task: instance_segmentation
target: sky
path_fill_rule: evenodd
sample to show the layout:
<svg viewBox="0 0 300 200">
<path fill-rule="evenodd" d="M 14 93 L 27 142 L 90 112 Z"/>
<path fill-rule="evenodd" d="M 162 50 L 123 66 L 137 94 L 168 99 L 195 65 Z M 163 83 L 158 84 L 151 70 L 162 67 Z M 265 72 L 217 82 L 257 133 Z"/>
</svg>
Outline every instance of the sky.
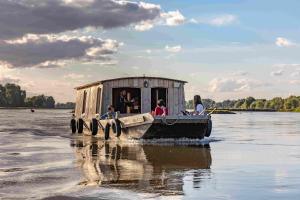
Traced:
<svg viewBox="0 0 300 200">
<path fill-rule="evenodd" d="M 211 98 L 215 100 L 236 99 L 250 96 L 269 99 L 278 96 L 287 97 L 291 95 L 300 95 L 300 1 L 294 0 L 149 0 L 142 1 L 94 0 L 0 0 L 0 84 L 11 82 L 17 83 L 27 91 L 28 96 L 42 94 L 54 96 L 57 102 L 75 101 L 74 87 L 87 83 L 105 79 L 128 76 L 158 76 L 185 80 L 186 99 L 191 99 L 193 95 L 199 94 L 204 98 Z"/>
</svg>

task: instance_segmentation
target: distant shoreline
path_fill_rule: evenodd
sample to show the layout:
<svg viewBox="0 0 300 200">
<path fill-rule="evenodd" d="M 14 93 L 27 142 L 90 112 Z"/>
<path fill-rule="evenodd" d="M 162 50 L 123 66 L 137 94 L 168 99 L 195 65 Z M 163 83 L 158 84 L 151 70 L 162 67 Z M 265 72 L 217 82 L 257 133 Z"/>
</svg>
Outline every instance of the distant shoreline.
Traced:
<svg viewBox="0 0 300 200">
<path fill-rule="evenodd" d="M 23 107 L 0 107 L 0 110 L 23 110 L 21 109 L 25 110 L 27 109 L 42 110 L 75 110 L 72 108 L 39 108 Z"/>
<path fill-rule="evenodd" d="M 290 111 L 280 110 L 264 109 L 217 109 L 211 114 L 236 114 L 236 112 L 285 112 L 296 113 L 300 111 Z M 214 109 L 207 109 L 208 112 L 210 112 Z"/>
</svg>

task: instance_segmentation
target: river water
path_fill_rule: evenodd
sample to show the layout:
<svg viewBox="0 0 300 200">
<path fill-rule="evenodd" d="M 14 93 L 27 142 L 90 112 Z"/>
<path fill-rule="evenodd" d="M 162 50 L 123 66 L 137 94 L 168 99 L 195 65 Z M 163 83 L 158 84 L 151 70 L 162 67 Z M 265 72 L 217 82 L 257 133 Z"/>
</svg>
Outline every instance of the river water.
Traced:
<svg viewBox="0 0 300 200">
<path fill-rule="evenodd" d="M 66 110 L 37 110 L 34 114 L 27 110 L 0 110 L 0 199 L 138 199 L 299 199 L 300 195 L 300 113 L 239 113 L 235 115 L 213 115 L 213 131 L 210 138 L 202 140 L 166 140 L 144 141 L 103 141 L 80 136 L 71 136 L 69 128 L 70 113 Z"/>
</svg>

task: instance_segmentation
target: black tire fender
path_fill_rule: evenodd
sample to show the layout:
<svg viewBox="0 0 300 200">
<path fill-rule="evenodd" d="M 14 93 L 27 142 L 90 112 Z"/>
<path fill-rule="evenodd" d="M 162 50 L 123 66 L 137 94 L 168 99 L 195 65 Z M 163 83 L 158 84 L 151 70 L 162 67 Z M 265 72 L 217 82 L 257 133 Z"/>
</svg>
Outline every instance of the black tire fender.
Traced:
<svg viewBox="0 0 300 200">
<path fill-rule="evenodd" d="M 112 125 L 112 129 L 113 131 L 116 135 L 118 138 L 121 134 L 121 130 L 122 132 L 121 128 L 121 124 L 120 120 L 116 119 L 114 121 L 113 119 Z"/>
<path fill-rule="evenodd" d="M 104 130 L 104 136 L 105 140 L 108 140 L 109 138 L 110 126 L 112 126 L 108 123 L 107 123 Z"/>
<path fill-rule="evenodd" d="M 206 137 L 210 137 L 212 130 L 212 120 L 210 119 L 208 120 L 207 129 L 205 135 Z"/>
<path fill-rule="evenodd" d="M 77 130 L 79 134 L 83 133 L 83 128 L 84 124 L 83 126 L 84 122 L 82 118 L 79 118 L 77 122 Z"/>
<path fill-rule="evenodd" d="M 70 127 L 73 134 L 76 133 L 77 127 L 76 123 L 76 119 L 71 119 L 70 123 Z"/>
<path fill-rule="evenodd" d="M 90 123 L 90 130 L 92 134 L 92 135 L 96 135 L 98 132 L 98 120 L 95 118 L 94 117 Z"/>
</svg>

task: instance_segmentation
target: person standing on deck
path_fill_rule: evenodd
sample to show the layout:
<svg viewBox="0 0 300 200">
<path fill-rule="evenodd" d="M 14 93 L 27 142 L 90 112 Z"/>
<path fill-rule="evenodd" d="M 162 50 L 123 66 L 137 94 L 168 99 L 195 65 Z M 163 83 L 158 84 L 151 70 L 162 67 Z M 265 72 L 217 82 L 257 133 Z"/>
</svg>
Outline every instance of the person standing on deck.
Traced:
<svg viewBox="0 0 300 200">
<path fill-rule="evenodd" d="M 127 104 L 128 106 L 127 94 L 126 90 L 122 90 L 120 93 L 120 97 L 118 98 L 116 110 L 119 111 L 120 111 L 121 114 L 123 114 L 127 112 Z"/>
<path fill-rule="evenodd" d="M 202 102 L 201 97 L 199 95 L 195 95 L 194 98 L 194 114 L 197 115 L 204 115 L 205 109 Z"/>
</svg>

